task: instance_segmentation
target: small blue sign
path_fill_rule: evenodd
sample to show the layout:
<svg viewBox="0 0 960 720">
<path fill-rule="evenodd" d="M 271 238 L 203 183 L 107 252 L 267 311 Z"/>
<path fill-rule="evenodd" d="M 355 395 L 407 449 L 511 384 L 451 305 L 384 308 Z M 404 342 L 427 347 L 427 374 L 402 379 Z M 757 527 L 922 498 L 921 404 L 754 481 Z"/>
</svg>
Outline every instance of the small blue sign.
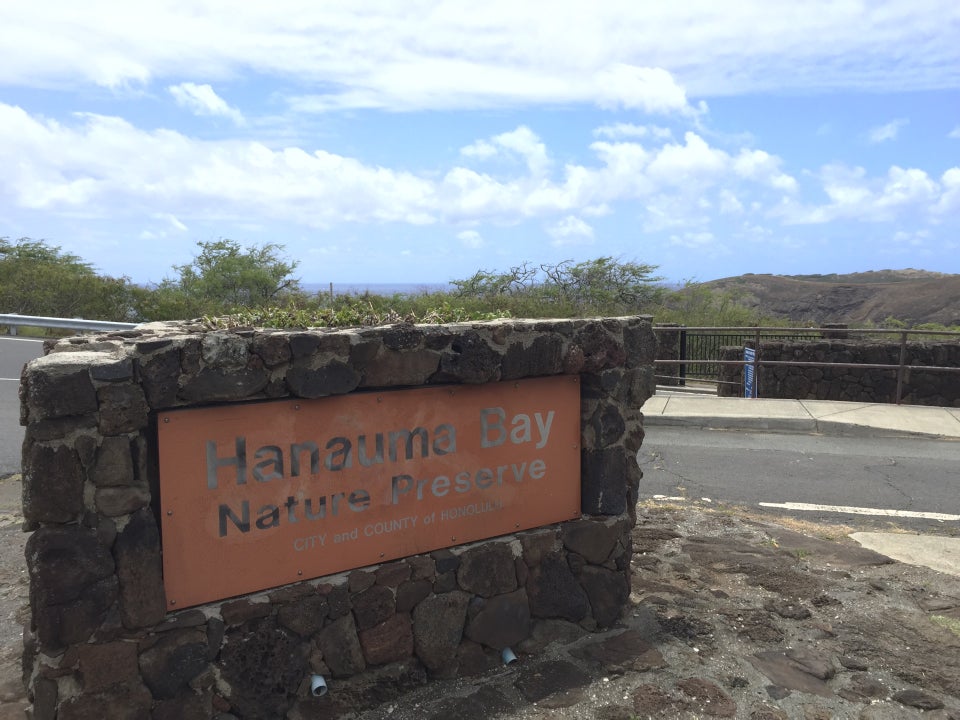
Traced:
<svg viewBox="0 0 960 720">
<path fill-rule="evenodd" d="M 743 358 L 745 362 L 744 369 L 744 397 L 749 398 L 757 398 L 756 389 L 754 366 L 747 363 L 753 363 L 756 357 L 755 349 L 747 347 L 744 350 Z"/>
</svg>

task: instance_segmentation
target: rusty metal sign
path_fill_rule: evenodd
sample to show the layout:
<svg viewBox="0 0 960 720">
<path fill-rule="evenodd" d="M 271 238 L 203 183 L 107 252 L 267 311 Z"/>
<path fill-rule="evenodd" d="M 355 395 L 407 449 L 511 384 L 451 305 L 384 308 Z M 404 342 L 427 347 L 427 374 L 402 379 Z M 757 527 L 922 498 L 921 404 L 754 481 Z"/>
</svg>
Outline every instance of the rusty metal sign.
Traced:
<svg viewBox="0 0 960 720">
<path fill-rule="evenodd" d="M 164 581 L 169 610 L 190 606 L 579 517 L 580 513 L 580 393 L 576 377 L 559 376 L 476 386 L 448 386 L 340 396 L 311 400 L 287 400 L 163 412 L 158 418 L 158 435 Z"/>
</svg>

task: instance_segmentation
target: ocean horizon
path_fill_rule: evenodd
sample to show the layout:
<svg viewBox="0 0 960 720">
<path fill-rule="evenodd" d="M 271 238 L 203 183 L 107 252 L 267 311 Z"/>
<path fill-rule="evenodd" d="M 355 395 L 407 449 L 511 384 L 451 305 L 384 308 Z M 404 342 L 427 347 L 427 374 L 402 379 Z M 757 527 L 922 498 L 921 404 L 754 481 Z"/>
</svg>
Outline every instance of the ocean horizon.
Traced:
<svg viewBox="0 0 960 720">
<path fill-rule="evenodd" d="M 452 290 L 454 286 L 449 283 L 424 282 L 420 283 L 332 283 L 300 282 L 300 288 L 309 293 L 329 293 L 332 288 L 335 295 L 357 295 L 365 293 L 387 296 L 397 294 L 412 295 Z"/>
</svg>

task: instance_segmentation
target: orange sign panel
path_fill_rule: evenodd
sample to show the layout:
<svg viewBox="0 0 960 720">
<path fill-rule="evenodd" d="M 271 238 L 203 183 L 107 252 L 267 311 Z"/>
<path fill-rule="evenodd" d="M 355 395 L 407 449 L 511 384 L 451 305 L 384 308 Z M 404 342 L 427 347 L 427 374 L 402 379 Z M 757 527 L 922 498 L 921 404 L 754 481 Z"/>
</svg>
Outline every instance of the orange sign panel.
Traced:
<svg viewBox="0 0 960 720">
<path fill-rule="evenodd" d="M 580 513 L 580 399 L 577 377 L 562 376 L 476 386 L 450 386 L 179 410 L 159 414 L 158 433 L 164 581 L 169 609 L 177 609 L 578 517 Z"/>
</svg>

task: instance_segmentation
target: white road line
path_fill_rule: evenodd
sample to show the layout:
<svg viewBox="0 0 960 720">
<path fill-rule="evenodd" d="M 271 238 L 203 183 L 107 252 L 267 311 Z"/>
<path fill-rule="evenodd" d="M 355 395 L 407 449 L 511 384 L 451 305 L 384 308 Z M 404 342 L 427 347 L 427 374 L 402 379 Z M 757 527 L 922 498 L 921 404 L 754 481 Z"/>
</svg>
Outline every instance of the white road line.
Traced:
<svg viewBox="0 0 960 720">
<path fill-rule="evenodd" d="M 1 338 L 4 341 L 11 341 L 34 342 L 41 342 L 41 343 L 45 340 L 41 338 L 27 338 L 11 336 L 5 336 Z"/>
<path fill-rule="evenodd" d="M 0 378 L 0 381 L 7 381 L 20 382 L 20 378 Z"/>
<path fill-rule="evenodd" d="M 928 512 L 843 506 L 839 506 L 790 502 L 784 503 L 775 503 L 759 502 L 760 506 L 765 507 L 801 511 L 814 511 L 905 518 L 916 518 L 946 521 L 960 521 L 960 515 Z"/>
</svg>

